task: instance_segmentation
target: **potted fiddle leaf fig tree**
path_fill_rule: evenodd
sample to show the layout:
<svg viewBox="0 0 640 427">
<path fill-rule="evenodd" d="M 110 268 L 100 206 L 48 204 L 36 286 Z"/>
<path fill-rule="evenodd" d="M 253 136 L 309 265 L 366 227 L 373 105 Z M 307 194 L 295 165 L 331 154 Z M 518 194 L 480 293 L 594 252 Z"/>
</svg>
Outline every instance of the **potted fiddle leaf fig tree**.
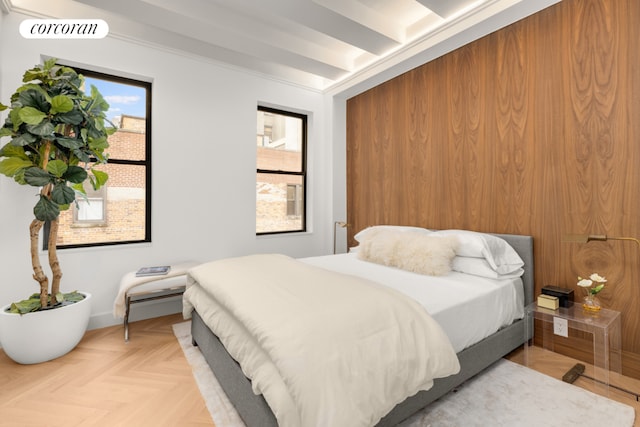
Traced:
<svg viewBox="0 0 640 427">
<path fill-rule="evenodd" d="M 9 110 L 4 124 L 0 129 L 0 137 L 10 137 L 9 141 L 0 148 L 0 172 L 20 184 L 37 188 L 37 198 L 30 227 L 30 247 L 33 278 L 39 283 L 39 291 L 23 301 L 14 302 L 0 310 L 0 343 L 7 354 L 19 363 L 37 363 L 58 357 L 74 348 L 83 336 L 87 326 L 90 313 L 90 294 L 78 292 L 63 293 L 60 288 L 62 273 L 56 250 L 59 214 L 76 202 L 77 195 L 86 195 L 84 186 L 88 181 L 96 190 L 106 183 L 108 176 L 104 171 L 97 170 L 95 166 L 107 162 L 108 136 L 116 131 L 106 117 L 109 105 L 93 85 L 89 93 L 84 92 L 84 78 L 71 68 L 56 64 L 56 59 L 49 60 L 28 70 L 23 75 L 23 83 L 11 97 L 9 107 L 0 103 L 0 111 Z M 41 264 L 39 250 L 39 236 L 44 224 L 48 222 L 48 261 L 52 276 L 51 283 Z M 44 355 L 35 355 L 38 343 L 50 348 L 67 339 L 73 329 L 79 337 L 74 337 L 60 349 L 44 349 Z M 66 318 L 66 324 L 60 326 L 49 317 L 54 315 Z M 77 319 L 70 313 L 75 310 L 82 312 L 83 319 Z M 21 331 L 21 327 L 31 325 L 37 331 Z M 21 355 L 24 351 L 26 345 L 27 355 Z M 75 305 L 84 309 L 72 309 Z"/>
</svg>

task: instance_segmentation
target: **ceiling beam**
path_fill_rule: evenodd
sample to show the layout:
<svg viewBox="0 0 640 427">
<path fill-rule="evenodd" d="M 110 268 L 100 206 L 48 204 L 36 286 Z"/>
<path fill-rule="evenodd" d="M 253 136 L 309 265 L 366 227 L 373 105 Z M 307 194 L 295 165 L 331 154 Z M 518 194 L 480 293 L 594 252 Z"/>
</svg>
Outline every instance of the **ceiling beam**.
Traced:
<svg viewBox="0 0 640 427">
<path fill-rule="evenodd" d="M 482 1 L 476 0 L 416 0 L 435 13 L 443 18 L 447 18 L 452 15 L 466 8 L 475 3 L 482 3 Z"/>
<path fill-rule="evenodd" d="M 247 8 L 251 8 L 253 14 L 260 13 L 267 16 L 272 15 L 283 17 L 292 22 L 306 26 L 314 30 L 376 55 L 382 55 L 401 44 L 398 41 L 334 11 L 315 3 L 311 0 L 271 0 L 267 2 L 251 0 L 230 0 L 237 4 L 241 3 Z"/>
<path fill-rule="evenodd" d="M 376 10 L 371 8 L 360 2 L 356 1 L 334 0 L 311 0 L 321 6 L 345 17 L 350 20 L 359 22 L 372 30 L 385 36 L 399 43 L 403 43 L 406 39 L 405 29 L 400 22 L 395 21 L 392 16 L 382 14 Z"/>
<path fill-rule="evenodd" d="M 333 80 L 338 79 L 351 70 L 352 64 L 337 56 L 311 46 L 304 48 L 289 50 L 289 46 L 296 46 L 291 38 L 286 38 L 283 34 L 278 35 L 281 43 L 277 44 L 269 44 L 267 35 L 262 39 L 255 38 L 248 32 L 240 31 L 247 22 L 234 22 L 235 15 L 225 10 L 225 22 L 220 24 L 216 21 L 207 21 L 183 14 L 178 10 L 169 10 L 148 2 L 139 0 L 111 0 L 107 2 L 100 0 L 76 0 L 84 4 L 93 6 L 113 13 L 137 23 L 131 27 L 141 24 L 146 24 L 177 35 L 204 42 L 269 62 L 278 63 L 326 78 Z M 320 59 L 317 54 L 324 54 L 324 58 Z M 190 46 L 183 46 L 188 51 Z"/>
</svg>

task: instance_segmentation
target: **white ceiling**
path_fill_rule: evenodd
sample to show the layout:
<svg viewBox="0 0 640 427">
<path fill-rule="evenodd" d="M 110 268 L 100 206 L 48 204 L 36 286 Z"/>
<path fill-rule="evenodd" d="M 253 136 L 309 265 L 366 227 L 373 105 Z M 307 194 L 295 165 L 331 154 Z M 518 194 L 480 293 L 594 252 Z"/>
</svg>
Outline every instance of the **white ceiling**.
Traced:
<svg viewBox="0 0 640 427">
<path fill-rule="evenodd" d="M 374 72 L 391 67 L 408 55 L 428 49 L 462 32 L 478 26 L 496 16 L 517 8 L 524 10 L 539 9 L 558 0 L 246 0 L 1 0 L 7 9 L 42 18 L 101 18 L 109 24 L 110 35 L 218 62 L 298 85 L 322 91 L 359 81 Z"/>
</svg>

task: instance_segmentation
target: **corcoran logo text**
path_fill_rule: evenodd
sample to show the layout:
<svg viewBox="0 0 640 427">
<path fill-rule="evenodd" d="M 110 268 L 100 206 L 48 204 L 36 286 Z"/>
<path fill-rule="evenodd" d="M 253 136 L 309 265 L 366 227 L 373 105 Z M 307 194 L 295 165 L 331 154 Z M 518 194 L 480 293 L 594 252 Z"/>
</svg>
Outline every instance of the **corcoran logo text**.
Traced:
<svg viewBox="0 0 640 427">
<path fill-rule="evenodd" d="M 103 38 L 108 34 L 109 30 L 108 24 L 104 20 L 98 19 L 28 19 L 21 22 L 20 27 L 20 33 L 24 38 L 33 39 L 99 39 Z"/>
</svg>

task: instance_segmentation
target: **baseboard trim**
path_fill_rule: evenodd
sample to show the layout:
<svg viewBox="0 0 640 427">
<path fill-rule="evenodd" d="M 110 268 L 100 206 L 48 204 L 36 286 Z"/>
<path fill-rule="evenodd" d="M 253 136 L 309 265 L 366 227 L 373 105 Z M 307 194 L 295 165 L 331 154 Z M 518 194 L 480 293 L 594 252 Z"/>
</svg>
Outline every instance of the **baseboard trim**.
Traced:
<svg viewBox="0 0 640 427">
<path fill-rule="evenodd" d="M 129 323 L 142 320 L 174 314 L 182 312 L 182 299 L 180 295 L 174 298 L 168 298 L 165 300 L 144 302 L 136 304 L 132 307 L 129 319 Z M 110 310 L 109 312 L 93 314 L 90 319 L 88 329 L 90 330 L 117 325 L 123 325 L 123 319 L 115 318 Z"/>
</svg>

